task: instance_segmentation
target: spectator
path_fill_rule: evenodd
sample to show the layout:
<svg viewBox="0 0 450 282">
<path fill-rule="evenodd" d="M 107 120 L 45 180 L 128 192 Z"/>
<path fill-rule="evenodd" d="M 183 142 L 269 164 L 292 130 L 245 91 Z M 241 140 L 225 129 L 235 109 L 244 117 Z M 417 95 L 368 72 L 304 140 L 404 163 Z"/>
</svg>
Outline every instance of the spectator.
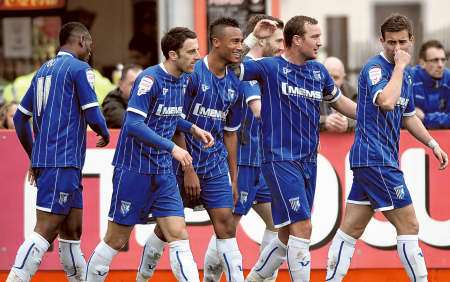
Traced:
<svg viewBox="0 0 450 282">
<path fill-rule="evenodd" d="M 355 126 L 355 121 L 351 119 L 347 118 L 333 110 L 327 103 L 321 103 L 320 108 L 321 106 L 320 113 L 321 113 L 320 120 L 320 129 L 323 131 L 343 133 L 344 132 L 348 132 L 353 130 Z M 337 87 L 341 89 L 342 93 L 347 97 L 355 101 L 356 99 L 356 89 L 349 85 L 345 79 L 346 75 L 344 66 L 341 60 L 336 57 L 329 57 L 324 61 L 324 65 L 334 80 Z"/>
<path fill-rule="evenodd" d="M 430 129 L 450 128 L 450 71 L 445 66 L 447 59 L 443 46 L 438 40 L 431 40 L 424 43 L 421 47 L 419 54 L 419 64 L 413 68 L 413 85 L 415 98 L 416 114 L 423 122 L 426 127 Z"/>
<path fill-rule="evenodd" d="M 146 68 L 152 65 L 157 63 L 157 46 L 153 38 L 142 33 L 137 33 L 131 39 L 128 46 L 131 63 L 139 65 L 143 68 Z"/>
<path fill-rule="evenodd" d="M 121 128 L 125 111 L 127 107 L 128 101 L 134 81 L 138 75 L 142 70 L 140 66 L 132 64 L 126 66 L 123 68 L 121 77 L 118 84 L 118 87 L 110 92 L 105 98 L 102 104 L 102 110 L 105 117 L 108 128 Z"/>
<path fill-rule="evenodd" d="M 8 102 L 0 108 L 0 129 L 14 129 L 13 117 L 17 109 L 17 103 L 15 102 Z"/>
</svg>

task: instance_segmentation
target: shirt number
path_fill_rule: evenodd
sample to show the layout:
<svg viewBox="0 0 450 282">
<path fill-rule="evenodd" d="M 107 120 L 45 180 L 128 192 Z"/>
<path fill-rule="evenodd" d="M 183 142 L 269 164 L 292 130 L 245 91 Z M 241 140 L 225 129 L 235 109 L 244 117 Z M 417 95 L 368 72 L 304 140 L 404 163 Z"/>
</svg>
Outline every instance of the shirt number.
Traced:
<svg viewBox="0 0 450 282">
<path fill-rule="evenodd" d="M 39 77 L 37 81 L 37 115 L 40 116 L 42 111 L 45 107 L 46 106 L 50 90 L 51 85 L 51 81 L 52 75 L 49 75 L 45 77 Z"/>
</svg>

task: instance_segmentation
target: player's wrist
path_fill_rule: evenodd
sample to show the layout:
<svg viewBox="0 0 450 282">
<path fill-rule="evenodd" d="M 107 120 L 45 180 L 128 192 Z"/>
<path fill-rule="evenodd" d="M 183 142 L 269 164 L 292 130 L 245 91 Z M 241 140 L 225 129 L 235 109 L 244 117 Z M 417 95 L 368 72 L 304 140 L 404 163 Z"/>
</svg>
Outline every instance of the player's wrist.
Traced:
<svg viewBox="0 0 450 282">
<path fill-rule="evenodd" d="M 435 139 L 431 139 L 427 144 L 427 146 L 433 150 L 438 147 L 439 147 L 439 145 Z"/>
<path fill-rule="evenodd" d="M 252 48 L 256 45 L 259 39 L 255 36 L 253 32 L 249 34 L 245 39 L 243 43 L 248 47 L 251 49 Z"/>
</svg>

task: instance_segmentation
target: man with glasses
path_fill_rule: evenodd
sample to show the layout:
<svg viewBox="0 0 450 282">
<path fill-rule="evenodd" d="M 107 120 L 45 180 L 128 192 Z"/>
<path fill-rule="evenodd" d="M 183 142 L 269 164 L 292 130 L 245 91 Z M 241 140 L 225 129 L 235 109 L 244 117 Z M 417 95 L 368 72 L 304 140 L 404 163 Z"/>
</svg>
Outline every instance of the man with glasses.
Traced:
<svg viewBox="0 0 450 282">
<path fill-rule="evenodd" d="M 445 66 L 447 59 L 443 45 L 438 40 L 431 40 L 424 43 L 421 47 L 419 54 L 419 65 L 413 68 L 414 88 L 415 97 L 416 113 L 427 128 L 431 129 L 450 128 L 450 71 Z"/>
</svg>

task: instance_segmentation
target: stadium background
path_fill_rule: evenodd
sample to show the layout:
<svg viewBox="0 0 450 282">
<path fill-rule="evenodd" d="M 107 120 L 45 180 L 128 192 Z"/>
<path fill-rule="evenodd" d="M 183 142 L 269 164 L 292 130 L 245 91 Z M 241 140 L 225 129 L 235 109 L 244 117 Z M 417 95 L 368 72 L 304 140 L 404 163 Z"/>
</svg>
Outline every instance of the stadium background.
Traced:
<svg viewBox="0 0 450 282">
<path fill-rule="evenodd" d="M 153 36 L 156 47 L 162 34 L 172 26 L 188 26 L 199 33 L 202 55 L 207 51 L 207 24 L 217 15 L 237 16 L 243 24 L 251 14 L 263 11 L 286 20 L 297 14 L 309 15 L 318 19 L 322 27 L 324 46 L 321 57 L 333 55 L 342 59 L 353 82 L 365 59 L 381 50 L 377 41 L 377 28 L 385 16 L 395 11 L 408 15 L 414 22 L 417 46 L 424 40 L 433 38 L 443 42 L 446 50 L 450 50 L 450 2 L 443 0 L 414 1 L 364 0 L 301 0 L 152 0 L 148 1 L 116 0 L 57 0 L 34 1 L 2 0 L 0 4 L 0 88 L 20 76 L 31 72 L 38 64 L 54 54 L 58 28 L 67 15 L 92 17 L 91 31 L 95 46 L 93 65 L 106 76 L 110 76 L 118 63 L 126 63 L 128 59 L 128 43 L 134 33 L 143 32 Z M 450 207 L 447 203 L 450 185 L 450 171 L 437 173 L 435 162 L 426 150 L 408 135 L 402 134 L 402 164 L 408 185 L 415 196 L 414 200 L 422 228 L 420 236 L 430 271 L 430 281 L 450 281 Z M 6 273 L 14 259 L 16 249 L 33 226 L 33 189 L 24 185 L 27 161 L 13 131 L 0 131 L 0 224 L 2 231 L 0 238 L 0 280 L 6 279 Z M 343 202 L 350 183 L 345 160 L 352 141 L 352 134 L 336 135 L 323 133 L 321 144 L 322 159 L 319 170 L 318 194 L 313 222 L 315 228 L 312 281 L 323 281 L 326 251 L 342 216 Z M 408 281 L 392 246 L 393 230 L 383 223 L 382 216 L 377 216 L 372 232 L 366 232 L 353 261 L 352 269 L 346 281 Z M 110 185 L 109 164 L 114 141 L 107 149 L 89 151 L 85 171 L 85 209 L 83 249 L 86 254 L 90 253 L 101 237 L 102 227 L 106 222 L 101 216 L 108 202 L 108 189 Z M 113 272 L 107 281 L 132 281 L 139 258 L 143 239 L 149 227 L 135 231 L 127 251 L 122 252 L 112 266 Z M 258 241 L 262 233 L 262 224 L 252 215 L 243 221 L 238 231 L 238 239 L 244 258 L 244 267 L 248 270 L 257 258 Z M 187 219 L 194 223 L 190 228 L 192 246 L 197 263 L 201 267 L 204 252 L 212 230 L 201 214 L 188 214 Z M 33 281 L 64 281 L 55 248 L 44 259 L 41 270 Z M 154 281 L 170 281 L 174 279 L 169 270 L 168 258 L 165 254 Z M 449 131 L 433 132 L 445 150 L 450 151 Z M 289 281 L 285 270 L 280 273 L 279 281 Z M 11 29 L 13 23 L 20 25 L 19 31 Z M 94 147 L 91 137 L 90 148 Z"/>
</svg>

